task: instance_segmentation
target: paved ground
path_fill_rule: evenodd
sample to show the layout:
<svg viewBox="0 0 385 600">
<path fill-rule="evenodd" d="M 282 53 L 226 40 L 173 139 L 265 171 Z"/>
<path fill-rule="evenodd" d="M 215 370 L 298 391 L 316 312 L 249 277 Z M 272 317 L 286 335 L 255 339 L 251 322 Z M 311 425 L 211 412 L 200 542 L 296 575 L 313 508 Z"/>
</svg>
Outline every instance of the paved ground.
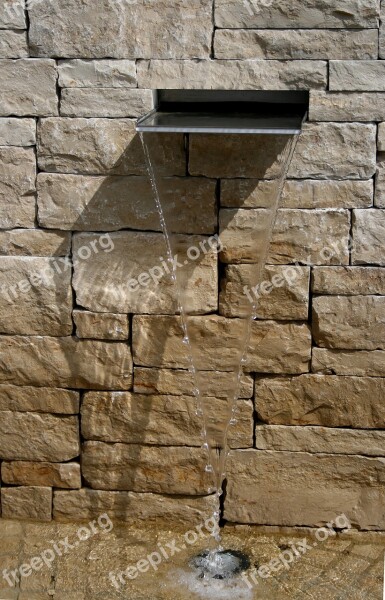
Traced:
<svg viewBox="0 0 385 600">
<path fill-rule="evenodd" d="M 248 580 L 237 578 L 230 583 L 217 580 L 203 580 L 188 565 L 189 558 L 208 546 L 212 538 L 202 538 L 208 531 L 203 530 L 195 544 L 196 531 L 185 537 L 186 530 L 170 529 L 154 524 L 140 528 L 126 524 L 113 524 L 108 520 L 94 522 L 94 527 L 87 524 L 48 524 L 22 523 L 0 520 L 0 600 L 123 600 L 192 600 L 196 599 L 245 600 L 382 600 L 385 541 L 383 534 L 358 534 L 354 532 L 330 537 L 322 542 L 323 533 L 316 534 L 315 530 L 288 531 L 245 527 L 224 527 L 223 546 L 244 551 L 250 555 L 252 565 L 247 573 Z M 134 567 L 127 572 L 135 579 L 122 575 L 124 586 L 119 580 L 119 571 L 126 571 L 130 564 Z M 112 583 L 109 572 L 115 576 L 119 591 Z M 3 569 L 13 584 L 11 588 L 4 577 Z M 150 554 L 156 571 L 146 560 Z M 21 580 L 15 583 L 15 575 Z"/>
</svg>

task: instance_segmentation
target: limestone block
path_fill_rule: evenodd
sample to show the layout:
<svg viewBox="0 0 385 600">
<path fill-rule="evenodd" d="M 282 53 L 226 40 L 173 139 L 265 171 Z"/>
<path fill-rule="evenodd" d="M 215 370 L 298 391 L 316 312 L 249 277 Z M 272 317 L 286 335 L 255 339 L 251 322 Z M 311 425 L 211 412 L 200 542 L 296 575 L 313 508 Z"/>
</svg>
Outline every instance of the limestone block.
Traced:
<svg viewBox="0 0 385 600">
<path fill-rule="evenodd" d="M 309 117 L 310 121 L 354 121 L 380 121 L 385 119 L 385 95 L 382 93 L 361 92 L 348 94 L 335 92 L 334 93 L 313 91 L 310 96 Z"/>
<path fill-rule="evenodd" d="M 339 375 L 355 375 L 363 377 L 367 376 L 376 377 L 385 377 L 385 352 L 380 350 L 368 351 L 358 351 L 336 350 L 321 348 L 313 348 L 312 353 L 312 372 L 327 373 Z"/>
<path fill-rule="evenodd" d="M 50 387 L 33 387 L 16 385 L 0 384 L 0 411 L 7 411 L 46 413 L 69 414 L 78 414 L 79 410 L 79 393 L 73 391 L 62 389 L 57 389 Z"/>
<path fill-rule="evenodd" d="M 2 462 L 1 473 L 3 482 L 11 485 L 53 487 L 58 488 L 77 489 L 81 488 L 81 482 L 80 465 L 77 463 L 55 463 L 43 462 L 37 463 L 31 462 L 18 461 L 14 462 Z"/>
<path fill-rule="evenodd" d="M 385 233 L 385 210 L 375 209 L 358 210 L 353 211 L 353 231 L 352 264 L 370 264 L 385 265 L 385 247 L 383 242 Z"/>
<path fill-rule="evenodd" d="M 2 517 L 8 519 L 22 519 L 41 521 L 51 521 L 52 517 L 52 488 L 39 486 L 31 487 L 22 487 L 2 488 L 1 493 Z"/>
<path fill-rule="evenodd" d="M 151 111 L 153 107 L 153 98 L 151 90 L 120 88 L 66 88 L 62 90 L 60 112 L 62 116 L 73 117 L 140 117 Z"/>
<path fill-rule="evenodd" d="M 36 144 L 36 123 L 35 119 L 29 118 L 22 119 L 10 117 L 2 117 L 0 120 L 0 146 L 32 146 Z"/>
<path fill-rule="evenodd" d="M 332 295 L 385 295 L 385 269 L 378 267 L 314 267 L 312 274 L 312 291 L 317 294 Z"/>
<path fill-rule="evenodd" d="M 385 208 L 385 160 L 380 160 L 377 164 L 376 176 L 375 183 L 375 190 L 374 205 L 379 208 Z"/>
<path fill-rule="evenodd" d="M 58 114 L 58 100 L 56 92 L 56 83 L 57 79 L 56 64 L 54 60 L 38 60 L 29 58 L 16 60 L 6 59 L 0 61 L 0 77 L 2 84 L 0 92 L 0 116 L 49 116 Z M 17 72 L 17 78 L 14 77 Z"/>
<path fill-rule="evenodd" d="M 35 219 L 35 197 L 36 161 L 33 149 L 9 147 L 0 147 L 0 226 L 2 229 L 19 227 L 34 227 Z"/>
<path fill-rule="evenodd" d="M 13 59 L 19 58 L 28 57 L 29 55 L 26 32 L 24 31 L 0 30 L 0 58 L 2 59 L 15 58 Z"/>
<path fill-rule="evenodd" d="M 330 70 L 329 89 L 332 91 L 358 91 L 381 92 L 385 91 L 385 64 L 380 60 L 358 60 L 354 61 L 346 60 L 332 60 L 330 63 Z"/>
<path fill-rule="evenodd" d="M 129 323 L 128 316 L 124 314 L 98 313 L 85 311 L 73 310 L 73 317 L 76 327 L 76 334 L 78 338 L 84 338 L 106 340 L 127 340 L 129 335 Z"/>
<path fill-rule="evenodd" d="M 59 85 L 64 88 L 93 88 L 97 87 L 114 88 L 135 88 L 137 84 L 136 77 L 136 66 L 134 60 L 88 60 L 77 59 L 73 60 L 60 60 L 58 63 Z"/>
<path fill-rule="evenodd" d="M 0 29 L 26 29 L 27 25 L 25 15 L 25 4 L 24 0 L 8 0 L 0 3 Z"/>
<path fill-rule="evenodd" d="M 378 126 L 378 150 L 381 151 L 385 151 L 385 123 L 380 123 Z"/>
<path fill-rule="evenodd" d="M 39 229 L 14 229 L 6 231 L 0 231 L 0 255 L 27 256 L 32 256 L 36 257 L 43 256 L 65 256 L 69 254 L 71 245 L 71 236 L 69 232 L 53 231 L 47 231 Z"/>
</svg>

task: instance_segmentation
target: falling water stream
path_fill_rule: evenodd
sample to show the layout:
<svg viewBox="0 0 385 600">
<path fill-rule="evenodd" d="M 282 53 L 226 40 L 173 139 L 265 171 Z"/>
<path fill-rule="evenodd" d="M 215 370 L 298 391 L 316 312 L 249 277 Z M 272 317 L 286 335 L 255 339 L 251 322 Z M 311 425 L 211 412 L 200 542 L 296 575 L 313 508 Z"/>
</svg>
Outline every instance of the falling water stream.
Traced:
<svg viewBox="0 0 385 600">
<path fill-rule="evenodd" d="M 219 436 L 213 441 L 209 434 L 210 422 L 204 396 L 204 388 L 201 371 L 197 368 L 197 351 L 194 347 L 190 330 L 188 310 L 184 301 L 184 294 L 178 276 L 177 268 L 173 259 L 175 254 L 169 225 L 166 221 L 165 210 L 161 199 L 153 161 L 146 138 L 152 134 L 140 134 L 147 167 L 166 245 L 167 258 L 171 266 L 170 276 L 175 289 L 175 295 L 186 347 L 188 362 L 188 369 L 193 379 L 196 404 L 196 414 L 202 421 L 202 447 L 207 453 L 206 473 L 211 473 L 213 485 L 206 491 L 216 494 L 219 507 L 226 475 L 227 459 L 230 451 L 229 440 L 230 428 L 237 424 L 238 409 L 237 404 L 240 392 L 241 379 L 251 337 L 253 321 L 257 319 L 257 299 L 254 303 L 244 297 L 245 309 L 242 315 L 242 329 L 240 342 L 232 373 L 232 383 L 228 391 L 224 422 Z M 280 198 L 295 149 L 298 136 L 292 136 L 288 140 L 280 157 L 281 171 L 276 180 L 277 185 L 274 195 L 274 201 L 267 211 L 268 215 L 267 223 L 264 229 L 262 249 L 253 277 L 252 288 L 261 282 L 266 262 Z M 236 573 L 239 563 L 231 553 L 223 551 L 219 527 L 220 511 L 216 510 L 213 515 L 218 525 L 217 533 L 214 537 L 211 548 L 197 558 L 197 568 L 201 569 L 204 576 L 215 577 L 215 573 L 223 573 L 217 578 L 226 579 L 226 570 L 229 577 Z"/>
</svg>

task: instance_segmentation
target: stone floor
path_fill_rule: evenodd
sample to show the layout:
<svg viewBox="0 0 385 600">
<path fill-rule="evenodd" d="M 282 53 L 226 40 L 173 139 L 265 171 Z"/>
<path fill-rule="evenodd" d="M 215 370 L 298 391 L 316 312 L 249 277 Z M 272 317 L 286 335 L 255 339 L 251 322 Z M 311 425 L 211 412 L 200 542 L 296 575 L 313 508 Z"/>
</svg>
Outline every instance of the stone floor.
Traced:
<svg viewBox="0 0 385 600">
<path fill-rule="evenodd" d="M 195 530 L 185 537 L 188 527 L 184 530 L 151 524 L 146 527 L 126 524 L 100 525 L 94 522 L 93 533 L 90 524 L 26 523 L 0 520 L 0 600 L 124 600 L 183 600 L 188 599 L 273 600 L 383 600 L 385 534 L 349 532 L 332 536 L 321 542 L 316 536 L 316 530 L 280 530 L 242 526 L 226 526 L 223 531 L 223 543 L 225 547 L 245 551 L 251 558 L 251 567 L 247 573 L 249 584 L 239 577 L 231 581 L 201 579 L 188 565 L 189 558 L 208 546 L 213 540 L 206 530 L 197 535 Z M 11 572 L 21 567 L 23 574 L 18 584 L 8 585 L 3 570 L 7 569 L 12 584 Z M 119 583 L 118 571 L 125 571 L 129 565 L 136 566 L 136 570 L 128 571 L 135 579 L 124 578 L 125 584 Z M 257 569 L 270 562 L 270 577 L 256 576 Z M 115 575 L 119 590 L 112 583 L 110 572 Z M 156 570 L 145 560 L 150 554 Z M 284 562 L 296 558 L 284 568 Z M 163 552 L 162 564 L 157 564 Z M 251 583 L 253 573 L 256 583 Z M 262 567 L 259 572 L 266 574 Z M 194 543 L 195 536 L 200 538 Z"/>
</svg>

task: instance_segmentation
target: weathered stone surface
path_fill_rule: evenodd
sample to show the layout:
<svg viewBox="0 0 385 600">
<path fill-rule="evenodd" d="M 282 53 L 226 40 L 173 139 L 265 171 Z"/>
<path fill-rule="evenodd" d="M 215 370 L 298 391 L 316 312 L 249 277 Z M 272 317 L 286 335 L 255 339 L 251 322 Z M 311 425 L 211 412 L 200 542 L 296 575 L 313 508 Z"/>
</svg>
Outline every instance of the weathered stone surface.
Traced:
<svg viewBox="0 0 385 600">
<path fill-rule="evenodd" d="M 363 377 L 367 376 L 378 377 L 385 377 L 385 352 L 380 350 L 370 351 L 357 351 L 335 350 L 320 348 L 313 348 L 312 353 L 312 372 L 327 373 L 339 375 L 355 375 Z"/>
<path fill-rule="evenodd" d="M 337 93 L 321 92 L 313 91 L 310 96 L 309 117 L 309 121 L 354 121 L 379 121 L 385 119 L 385 94 L 381 93 Z"/>
<path fill-rule="evenodd" d="M 5 460 L 17 460 L 58 462 L 67 461 L 74 458 L 80 454 L 79 427 L 79 421 L 77 416 L 68 416 L 45 414 L 40 414 L 29 412 L 18 412 L 2 411 L 0 423 L 0 457 Z"/>
<path fill-rule="evenodd" d="M 10 519 L 24 519 L 42 521 L 51 521 L 52 517 L 52 488 L 48 487 L 37 487 L 26 487 L 2 488 L 1 493 L 2 517 Z"/>
<path fill-rule="evenodd" d="M 39 229 L 15 229 L 7 231 L 0 231 L 0 255 L 9 255 L 32 256 L 36 257 L 43 256 L 64 256 L 70 254 L 71 238 L 70 233 L 57 231 L 46 231 Z"/>
<path fill-rule="evenodd" d="M 299 452 L 273 452 L 249 450 L 238 450 L 231 453 L 228 465 L 228 482 L 224 516 L 227 520 L 240 523 L 253 523 L 285 526 L 320 526 L 335 519 L 336 515 L 344 514 L 352 525 L 360 529 L 383 529 L 385 525 L 383 505 L 385 499 L 384 486 L 384 459 L 324 454 L 311 454 Z"/>
<path fill-rule="evenodd" d="M 164 519 L 173 523 L 194 523 L 201 524 L 218 509 L 215 496 L 176 498 L 157 494 L 145 493 L 102 491 L 84 488 L 78 491 L 54 491 L 54 518 L 59 521 L 66 521 L 89 520 L 97 517 L 106 512 L 114 520 L 131 522 L 134 518 L 146 522 L 160 519 Z"/>
<path fill-rule="evenodd" d="M 292 210 L 280 209 L 278 213 L 273 232 L 268 259 L 268 263 L 285 264 L 298 261 L 313 264 L 349 264 L 349 249 L 350 215 L 347 210 Z M 263 209 L 222 209 L 220 213 L 220 238 L 224 248 L 220 255 L 222 261 L 228 263 L 257 263 L 262 259 L 268 233 L 271 216 L 270 212 Z"/>
<path fill-rule="evenodd" d="M 91 58 L 143 58 L 148 57 L 169 58 L 183 58 L 208 57 L 211 46 L 212 24 L 212 4 L 210 0 L 181 0 L 177 3 L 170 0 L 149 3 L 144 0 L 137 2 L 117 2 L 113 0 L 87 0 L 81 4 L 76 0 L 69 0 L 64 7 L 60 0 L 52 0 L 48 12 L 42 3 L 35 3 L 29 12 L 31 25 L 30 30 L 31 52 L 36 56 L 49 56 Z M 87 24 L 87 36 L 84 35 L 84 24 Z"/>
<path fill-rule="evenodd" d="M 24 31 L 0 30 L 0 58 L 21 58 L 29 56 L 26 32 Z"/>
<path fill-rule="evenodd" d="M 304 89 L 326 89 L 327 83 L 326 62 L 313 60 L 281 61 L 250 60 L 214 60 L 178 60 L 145 60 L 138 63 L 138 83 L 140 88 L 159 89 L 261 89 L 267 90 Z"/>
<path fill-rule="evenodd" d="M 385 208 L 385 160 L 380 160 L 377 165 L 375 184 L 375 190 L 374 205 L 379 208 Z"/>
<path fill-rule="evenodd" d="M 145 160 L 139 136 L 136 134 L 134 121 L 127 119 L 88 119 L 53 118 L 41 120 L 38 129 L 38 160 L 41 170 L 54 172 L 96 174 L 131 175 L 147 175 Z M 151 154 L 156 162 L 157 172 L 161 175 L 186 175 L 186 160 L 184 146 L 183 135 L 171 134 L 151 134 L 147 140 Z"/>
<path fill-rule="evenodd" d="M 137 83 L 136 80 L 136 66 L 134 60 L 85 60 L 78 59 L 74 60 L 62 60 L 58 62 L 59 85 L 65 88 L 93 88 L 97 87 L 116 88 L 135 88 Z"/>
<path fill-rule="evenodd" d="M 34 486 L 46 486 L 60 488 L 77 489 L 81 488 L 81 482 L 80 465 L 77 463 L 54 463 L 44 462 L 38 463 L 17 461 L 15 462 L 3 462 L 1 468 L 1 474 L 3 482 L 11 485 Z"/>
<path fill-rule="evenodd" d="M 100 339 L 111 340 L 127 340 L 129 335 L 129 321 L 127 315 L 123 314 L 98 313 L 76 310 L 73 313 L 73 317 L 76 327 L 76 334 L 78 338 Z"/>
<path fill-rule="evenodd" d="M 56 92 L 56 83 L 57 77 L 55 60 L 38 60 L 29 59 L 9 60 L 5 59 L 0 61 L 0 76 L 2 84 L 0 92 L 0 116 L 7 116 L 12 115 L 19 116 L 49 116 L 58 114 L 58 100 Z M 17 72 L 17 78 L 14 77 Z"/>
<path fill-rule="evenodd" d="M 26 29 L 27 27 L 25 15 L 25 5 L 24 0 L 8 0 L 0 3 L 0 29 Z"/>
<path fill-rule="evenodd" d="M 279 207 L 292 209 L 299 208 L 304 209 L 337 208 L 364 208 L 373 206 L 373 180 L 359 181 L 286 180 L 279 203 Z M 277 181 L 273 181 L 253 179 L 226 179 L 221 182 L 221 206 L 228 208 L 269 208 L 274 205 L 278 187 Z"/>
<path fill-rule="evenodd" d="M 95 253 L 83 261 L 81 247 L 91 245 L 93 240 L 98 238 L 98 234 L 76 234 L 73 240 L 74 262 L 74 273 L 73 284 L 77 297 L 77 303 L 91 311 L 125 313 L 174 314 L 178 307 L 176 287 L 164 268 L 163 263 L 168 251 L 163 234 L 131 232 L 124 231 L 111 234 L 113 251 Z M 173 254 L 178 254 L 180 284 L 185 296 L 185 307 L 188 312 L 199 314 L 216 310 L 218 301 L 217 258 L 217 251 L 210 246 L 207 239 L 200 236 L 175 236 L 173 240 Z M 199 260 L 190 260 L 190 248 L 199 249 Z M 154 266 L 158 269 L 158 278 L 152 276 Z M 200 244 L 206 243 L 207 253 L 202 252 Z"/>
<path fill-rule="evenodd" d="M 359 349 L 368 350 L 385 349 L 385 296 L 335 296 L 321 296 L 313 299 L 313 336 L 317 344 L 322 347 L 346 349 Z"/>
<path fill-rule="evenodd" d="M 256 448 L 263 450 L 287 451 L 296 452 L 308 452 L 312 454 L 323 453 L 374 456 L 385 456 L 385 432 L 381 431 L 355 430 L 340 428 L 317 427 L 311 426 L 304 427 L 292 426 L 281 426 L 257 425 L 256 430 Z"/>
<path fill-rule="evenodd" d="M 261 378 L 256 380 L 255 399 L 255 406 L 259 419 L 267 424 L 288 425 L 318 425 L 330 427 L 352 427 L 366 429 L 384 428 L 385 418 L 385 411 L 383 405 L 383 399 L 385 383 L 383 379 L 367 377 L 343 377 L 324 375 L 303 375 L 299 377 L 285 378 Z"/>
<path fill-rule="evenodd" d="M 134 392 L 142 394 L 159 394 L 186 395 L 193 396 L 195 384 L 193 376 L 189 371 L 173 369 L 169 370 L 163 369 L 146 368 L 136 367 L 134 370 Z M 197 371 L 197 375 L 200 389 L 205 391 L 205 395 L 219 398 L 228 397 L 234 386 L 234 375 L 231 373 L 211 371 Z M 241 377 L 239 398 L 251 398 L 253 395 L 253 387 L 254 383 L 251 375 L 243 374 Z"/>
<path fill-rule="evenodd" d="M 311 344 L 310 333 L 307 325 L 277 323 L 273 321 L 253 321 L 250 343 L 245 370 L 274 373 L 300 373 L 307 372 L 310 358 Z M 135 365 L 151 367 L 184 368 L 189 367 L 186 347 L 183 343 L 183 331 L 178 317 L 144 316 L 133 316 L 133 348 Z M 196 368 L 204 370 L 210 369 L 220 371 L 232 370 L 237 361 L 241 343 L 244 338 L 246 325 L 244 319 L 229 319 L 213 315 L 204 317 L 189 317 L 189 333 L 195 353 Z"/>
<path fill-rule="evenodd" d="M 385 151 L 385 123 L 380 123 L 378 126 L 378 139 L 377 137 L 378 145 L 378 150 L 381 151 Z"/>
<path fill-rule="evenodd" d="M 9 334 L 40 335 L 50 335 L 54 336 L 69 335 L 72 331 L 72 321 L 71 317 L 72 305 L 71 272 L 58 274 L 54 268 L 54 260 L 46 258 L 18 257 L 0 257 L 0 332 Z"/>
<path fill-rule="evenodd" d="M 217 27 L 242 28 L 275 28 L 280 29 L 285 28 L 289 29 L 298 28 L 329 28 L 333 29 L 378 27 L 379 10 L 378 3 L 374 0 L 348 0 L 319 0 L 316 5 L 312 0 L 285 0 L 278 5 L 273 2 L 264 2 L 261 6 L 256 2 L 242 2 L 242 0 L 218 0 L 216 8 L 215 21 Z"/>
<path fill-rule="evenodd" d="M 358 91 L 381 92 L 385 91 L 385 65 L 382 61 L 374 60 L 365 60 L 349 61 L 337 60 L 335 61 L 330 61 L 330 70 L 329 89 L 332 91 Z"/>
<path fill-rule="evenodd" d="M 152 91 L 148 90 L 121 88 L 68 88 L 62 90 L 60 111 L 62 116 L 77 117 L 140 117 L 151 111 L 153 107 Z"/>
<path fill-rule="evenodd" d="M 256 302 L 257 316 L 263 319 L 292 320 L 307 320 L 308 314 L 308 306 L 310 271 L 309 267 L 286 267 L 267 265 L 260 280 L 256 282 L 258 278 L 255 265 L 228 265 L 225 269 L 224 276 L 221 282 L 221 289 L 219 303 L 219 313 L 227 317 L 235 317 L 250 314 L 250 309 L 252 302 Z"/>
<path fill-rule="evenodd" d="M 151 184 L 148 177 L 131 176 L 127 177 L 97 177 L 40 173 L 37 180 L 38 196 L 38 219 L 42 227 L 83 231 L 112 231 L 122 229 L 131 229 L 153 231 L 161 231 L 160 221 Z M 157 183 L 164 213 L 169 231 L 180 233 L 211 234 L 216 231 L 217 221 L 216 196 L 216 181 L 204 178 L 192 177 L 158 178 Z"/>
<path fill-rule="evenodd" d="M 82 457 L 82 473 L 87 483 L 92 489 L 109 490 L 120 490 L 166 494 L 205 495 L 210 484 L 210 474 L 205 472 L 206 454 L 202 449 L 187 447 L 155 447 L 138 445 L 116 444 L 110 444 L 94 441 L 84 443 Z"/>
<path fill-rule="evenodd" d="M 314 267 L 312 274 L 312 289 L 313 293 L 329 295 L 373 295 L 377 294 L 381 295 L 385 295 L 385 269 L 374 267 Z"/>
<path fill-rule="evenodd" d="M 297 144 L 289 171 L 289 177 L 300 178 L 336 179 L 340 178 L 363 179 L 374 176 L 376 162 L 376 126 L 371 124 L 349 123 L 306 123 Z"/>
<path fill-rule="evenodd" d="M 192 396 L 150 395 L 143 395 L 126 392 L 90 392 L 85 395 L 82 405 L 82 435 L 86 440 L 167 446 L 202 446 L 202 418 L 196 415 L 196 401 Z M 236 426 L 232 427 L 229 436 L 229 445 L 233 448 L 245 448 L 253 446 L 253 407 L 251 402 L 244 400 L 237 401 L 238 412 Z M 228 419 L 228 400 L 206 397 L 204 401 L 207 418 L 209 435 L 221 439 L 224 426 Z"/>
<path fill-rule="evenodd" d="M 368 209 L 364 210 L 355 210 L 353 213 L 353 233 L 352 264 L 372 264 L 385 265 L 385 247 L 384 243 L 385 229 L 385 210 L 375 209 Z"/>
<path fill-rule="evenodd" d="M 34 195 L 35 189 L 36 167 L 36 161 L 33 149 L 6 147 L 0 147 L 0 228 L 27 227 L 34 227 L 35 215 L 35 199 Z"/>
<path fill-rule="evenodd" d="M 0 146 L 32 146 L 36 144 L 36 120 L 31 118 L 22 119 L 9 117 L 7 118 L 0 118 Z"/>
<path fill-rule="evenodd" d="M 2 384 L 0 387 L 0 411 L 7 411 L 47 413 L 68 414 L 77 414 L 79 411 L 79 393 L 72 391 L 63 389 L 59 389 L 38 387 L 23 387 L 16 385 L 10 385 Z"/>
<path fill-rule="evenodd" d="M 215 58 L 220 59 L 339 59 L 378 59 L 378 30 L 370 29 L 360 31 L 342 30 L 335 31 L 318 29 L 266 30 L 230 29 L 226 30 L 215 30 Z"/>
<path fill-rule="evenodd" d="M 108 343 L 97 341 L 78 340 L 70 337 L 58 338 L 45 337 L 9 336 L 0 336 L 0 382 L 5 383 L 16 383 L 20 385 L 28 385 L 71 388 L 92 389 L 129 389 L 132 384 L 132 362 L 130 350 L 126 343 Z"/>
</svg>

